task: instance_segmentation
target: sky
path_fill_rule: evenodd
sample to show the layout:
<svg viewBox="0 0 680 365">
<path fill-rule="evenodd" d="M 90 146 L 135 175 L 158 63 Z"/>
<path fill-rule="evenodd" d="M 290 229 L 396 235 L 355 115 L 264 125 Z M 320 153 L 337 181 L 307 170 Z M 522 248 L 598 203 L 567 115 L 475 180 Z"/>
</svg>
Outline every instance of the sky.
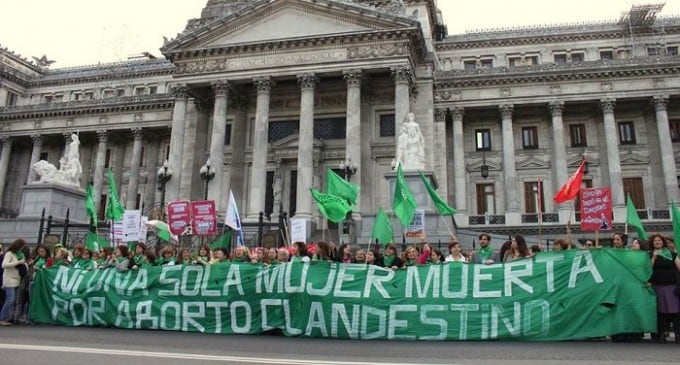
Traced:
<svg viewBox="0 0 680 365">
<path fill-rule="evenodd" d="M 0 47 L 5 47 L 29 59 L 33 56 L 40 57 L 44 54 L 50 59 L 56 61 L 51 68 L 67 67 L 119 61 L 146 51 L 161 57 L 159 49 L 162 45 L 164 36 L 171 38 L 183 30 L 188 19 L 200 17 L 200 12 L 208 0 L 183 0 L 179 1 L 159 0 L 0 0 Z M 437 0 L 450 34 L 462 34 L 467 30 L 536 25 L 616 20 L 634 4 L 659 3 L 663 1 L 637 0 L 570 0 L 566 1 L 544 0 L 485 0 L 481 1 Z M 660 15 L 680 15 L 680 0 L 668 0 Z"/>
</svg>

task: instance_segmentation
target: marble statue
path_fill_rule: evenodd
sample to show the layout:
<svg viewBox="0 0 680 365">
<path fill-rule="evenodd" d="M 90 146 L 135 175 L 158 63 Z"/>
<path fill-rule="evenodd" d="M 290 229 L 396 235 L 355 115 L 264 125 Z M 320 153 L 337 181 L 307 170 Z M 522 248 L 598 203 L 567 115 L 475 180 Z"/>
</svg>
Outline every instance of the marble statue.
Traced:
<svg viewBox="0 0 680 365">
<path fill-rule="evenodd" d="M 39 177 L 38 183 L 52 183 L 70 186 L 74 186 L 80 188 L 80 180 L 82 173 L 82 167 L 80 163 L 80 158 L 79 149 L 80 143 L 78 135 L 74 133 L 71 136 L 71 141 L 66 148 L 64 155 L 60 160 L 60 168 L 58 169 L 52 164 L 44 160 L 40 160 L 33 165 L 33 169 Z"/>
<path fill-rule="evenodd" d="M 403 170 L 423 170 L 425 166 L 424 139 L 419 126 L 415 119 L 414 113 L 409 113 L 402 123 L 400 129 L 400 134 L 398 140 L 397 147 L 396 162 L 402 165 Z"/>
</svg>

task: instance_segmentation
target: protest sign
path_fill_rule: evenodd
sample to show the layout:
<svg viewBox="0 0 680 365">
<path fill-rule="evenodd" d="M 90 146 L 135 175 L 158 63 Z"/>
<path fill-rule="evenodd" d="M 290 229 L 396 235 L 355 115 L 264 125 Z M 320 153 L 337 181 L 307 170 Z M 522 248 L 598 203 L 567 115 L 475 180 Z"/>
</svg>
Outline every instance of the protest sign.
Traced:
<svg viewBox="0 0 680 365">
<path fill-rule="evenodd" d="M 215 202 L 211 199 L 206 201 L 192 201 L 193 229 L 193 235 L 213 235 L 217 234 L 217 223 Z"/>
<path fill-rule="evenodd" d="M 581 222 L 580 220 L 581 231 L 587 232 L 606 231 L 611 230 L 613 218 L 611 192 L 610 188 L 584 188 L 580 190 L 581 213 Z"/>
<path fill-rule="evenodd" d="M 171 233 L 177 235 L 183 234 L 186 229 L 191 225 L 191 201 L 175 201 L 168 204 L 168 224 L 170 228 Z"/>
</svg>

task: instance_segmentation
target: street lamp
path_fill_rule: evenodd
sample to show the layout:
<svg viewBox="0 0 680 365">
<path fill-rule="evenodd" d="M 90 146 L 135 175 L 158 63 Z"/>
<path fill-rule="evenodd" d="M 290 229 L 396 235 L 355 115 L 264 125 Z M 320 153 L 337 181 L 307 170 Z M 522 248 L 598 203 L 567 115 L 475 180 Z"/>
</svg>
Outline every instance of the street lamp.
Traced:
<svg viewBox="0 0 680 365">
<path fill-rule="evenodd" d="M 158 180 L 158 189 L 161 193 L 160 209 L 161 213 L 161 220 L 164 220 L 165 216 L 164 211 L 165 198 L 166 186 L 167 182 L 171 179 L 173 171 L 169 168 L 167 158 L 157 172 Z"/>
<path fill-rule="evenodd" d="M 208 194 L 208 185 L 211 180 L 215 177 L 216 172 L 215 168 L 211 166 L 210 158 L 208 158 L 203 166 L 199 170 L 201 178 L 204 182 L 204 200 L 207 200 Z"/>
<path fill-rule="evenodd" d="M 349 181 L 351 177 L 352 176 L 357 172 L 358 166 L 352 161 L 350 157 L 347 157 L 347 159 L 340 162 L 339 164 L 339 168 L 341 172 L 342 172 L 345 179 Z"/>
<path fill-rule="evenodd" d="M 482 150 L 483 158 L 482 164 L 480 167 L 481 176 L 485 179 L 489 177 L 489 167 L 486 163 L 485 155 L 485 151 L 483 150 Z"/>
<path fill-rule="evenodd" d="M 587 156 L 585 148 L 583 148 L 582 151 L 582 160 L 584 164 L 583 172 L 584 174 L 588 174 L 589 170 L 588 169 L 588 163 Z"/>
</svg>

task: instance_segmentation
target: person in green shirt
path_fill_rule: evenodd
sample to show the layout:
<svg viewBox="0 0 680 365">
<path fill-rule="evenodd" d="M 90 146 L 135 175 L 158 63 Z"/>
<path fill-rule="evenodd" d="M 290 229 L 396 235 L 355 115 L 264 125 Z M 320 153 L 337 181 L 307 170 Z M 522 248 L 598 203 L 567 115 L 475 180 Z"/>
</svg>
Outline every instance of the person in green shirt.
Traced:
<svg viewBox="0 0 680 365">
<path fill-rule="evenodd" d="M 146 252 L 147 249 L 145 244 L 143 243 L 137 243 L 135 248 L 135 252 L 132 258 L 132 268 L 130 269 L 136 270 L 144 266 L 147 261 Z"/>
<path fill-rule="evenodd" d="M 85 248 L 82 252 L 78 268 L 85 270 L 92 270 L 96 269 L 96 263 L 92 258 L 92 251 L 89 249 Z"/>
<path fill-rule="evenodd" d="M 480 247 L 478 251 L 473 253 L 471 260 L 474 263 L 487 264 L 487 265 L 496 263 L 501 261 L 495 254 L 493 249 L 490 245 L 491 238 L 489 234 L 483 233 L 478 236 Z"/>
</svg>

